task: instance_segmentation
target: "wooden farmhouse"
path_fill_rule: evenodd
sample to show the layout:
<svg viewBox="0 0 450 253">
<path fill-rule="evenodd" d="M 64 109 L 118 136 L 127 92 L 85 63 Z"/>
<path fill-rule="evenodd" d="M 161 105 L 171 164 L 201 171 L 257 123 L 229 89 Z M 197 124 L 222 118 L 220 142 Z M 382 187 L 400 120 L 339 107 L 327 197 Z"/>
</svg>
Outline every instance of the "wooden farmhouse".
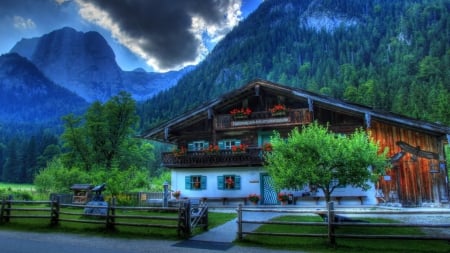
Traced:
<svg viewBox="0 0 450 253">
<path fill-rule="evenodd" d="M 249 194 L 258 194 L 261 198 L 258 204 L 265 205 L 279 204 L 271 179 L 264 169 L 263 152 L 270 150 L 270 137 L 275 129 L 284 137 L 293 129 L 317 121 L 321 124 L 328 124 L 333 132 L 346 134 L 351 133 L 357 128 L 364 128 L 383 147 L 388 147 L 393 166 L 369 191 L 348 187 L 335 189 L 332 195 L 339 205 L 354 205 L 393 204 L 404 206 L 447 205 L 449 197 L 448 172 L 446 166 L 444 148 L 449 142 L 450 127 L 438 124 L 421 121 L 385 112 L 380 112 L 364 106 L 349 103 L 303 90 L 280 85 L 262 80 L 255 80 L 242 87 L 168 121 L 159 126 L 147 131 L 142 138 L 175 144 L 178 148 L 172 152 L 162 153 L 163 166 L 171 169 L 171 187 L 173 191 L 180 190 L 182 198 L 192 198 L 201 199 L 218 204 L 239 203 L 246 203 Z M 285 189 L 284 192 L 290 195 L 290 205 L 324 205 L 323 193 L 315 191 L 307 186 L 296 189 Z"/>
</svg>

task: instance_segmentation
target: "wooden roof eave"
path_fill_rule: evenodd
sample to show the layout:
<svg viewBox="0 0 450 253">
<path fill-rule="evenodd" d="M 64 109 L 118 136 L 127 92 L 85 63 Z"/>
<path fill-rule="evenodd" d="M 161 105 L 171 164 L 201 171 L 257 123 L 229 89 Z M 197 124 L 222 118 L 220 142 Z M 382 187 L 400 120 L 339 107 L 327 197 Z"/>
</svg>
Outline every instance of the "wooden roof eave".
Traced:
<svg viewBox="0 0 450 253">
<path fill-rule="evenodd" d="M 317 96 L 296 91 L 292 91 L 297 97 L 301 97 L 305 99 L 311 99 L 314 104 L 319 104 L 326 107 L 340 111 L 346 112 L 352 115 L 364 118 L 368 115 L 373 119 L 388 123 L 395 124 L 408 127 L 419 131 L 426 132 L 432 134 L 436 136 L 444 136 L 450 134 L 450 127 L 413 119 L 404 116 L 398 115 L 392 115 L 392 113 L 378 112 L 371 108 L 360 105 L 356 105 L 345 102 L 335 99 L 329 98 L 325 98 Z"/>
<path fill-rule="evenodd" d="M 219 99 L 217 99 L 205 105 L 202 105 L 191 111 L 187 113 L 182 114 L 175 118 L 171 120 L 169 120 L 154 128 L 140 136 L 140 138 L 143 138 L 163 142 L 174 143 L 169 141 L 165 137 L 165 129 L 169 129 L 169 132 L 172 126 L 178 125 L 178 126 L 182 125 L 186 125 L 196 121 L 204 118 L 210 108 L 219 103 Z"/>
<path fill-rule="evenodd" d="M 415 130 L 429 133 L 436 136 L 446 136 L 450 135 L 450 127 L 408 118 L 404 116 L 383 112 L 378 112 L 371 108 L 360 105 L 353 104 L 307 91 L 272 83 L 264 80 L 257 79 L 243 86 L 207 103 L 164 123 L 143 135 L 140 137 L 148 139 L 154 139 L 158 141 L 167 142 L 164 137 L 165 129 L 169 129 L 174 126 L 180 127 L 202 119 L 206 116 L 209 109 L 214 110 L 217 106 L 227 104 L 232 104 L 249 95 L 255 86 L 266 88 L 282 95 L 297 98 L 302 98 L 306 101 L 322 107 L 359 117 L 373 119 L 392 124 L 408 127 Z"/>
</svg>

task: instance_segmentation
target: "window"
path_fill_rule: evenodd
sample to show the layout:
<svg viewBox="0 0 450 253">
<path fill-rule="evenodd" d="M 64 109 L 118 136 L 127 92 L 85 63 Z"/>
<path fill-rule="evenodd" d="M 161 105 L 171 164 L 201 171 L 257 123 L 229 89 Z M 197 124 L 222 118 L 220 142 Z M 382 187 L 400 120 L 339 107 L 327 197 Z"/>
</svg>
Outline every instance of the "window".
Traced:
<svg viewBox="0 0 450 253">
<path fill-rule="evenodd" d="M 209 142 L 207 141 L 193 141 L 188 143 L 188 151 L 201 151 L 208 148 L 209 144 Z"/>
<path fill-rule="evenodd" d="M 185 179 L 185 189 L 194 190 L 202 190 L 206 189 L 206 176 L 197 175 L 193 175 L 191 176 L 186 176 Z"/>
<path fill-rule="evenodd" d="M 223 190 L 239 190 L 241 187 L 241 180 L 240 176 L 236 175 L 224 175 L 222 176 L 218 176 L 218 189 Z"/>
<path fill-rule="evenodd" d="M 239 146 L 241 143 L 241 141 L 237 139 L 228 139 L 226 140 L 220 140 L 218 143 L 219 149 L 222 150 L 231 150 L 232 146 Z"/>
</svg>

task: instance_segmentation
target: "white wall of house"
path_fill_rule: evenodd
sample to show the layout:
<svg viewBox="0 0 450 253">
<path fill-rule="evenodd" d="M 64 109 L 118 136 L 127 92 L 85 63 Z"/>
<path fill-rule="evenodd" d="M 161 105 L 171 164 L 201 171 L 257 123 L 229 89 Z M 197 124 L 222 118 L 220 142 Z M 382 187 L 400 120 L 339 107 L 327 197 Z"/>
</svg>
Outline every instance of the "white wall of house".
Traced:
<svg viewBox="0 0 450 253">
<path fill-rule="evenodd" d="M 261 175 L 266 171 L 261 167 L 223 167 L 221 168 L 203 168 L 171 169 L 171 190 L 174 191 L 180 190 L 181 194 L 180 198 L 195 198 L 199 199 L 204 198 L 231 198 L 235 197 L 244 198 L 251 194 L 256 194 L 261 195 Z M 377 204 L 376 193 L 373 183 L 369 183 L 372 187 L 367 191 L 363 191 L 362 189 L 349 186 L 335 189 L 332 196 L 344 196 L 341 201 L 341 206 L 350 205 L 361 205 L 360 200 L 356 197 L 364 196 L 363 201 L 364 205 L 373 205 Z M 219 189 L 218 184 L 218 177 L 224 175 L 235 175 L 241 177 L 241 185 L 240 189 Z M 185 177 L 194 175 L 206 176 L 206 189 L 185 189 Z M 322 197 L 318 204 L 312 199 L 305 199 L 298 200 L 296 205 L 303 206 L 317 205 L 322 206 L 326 204 Z M 284 189 L 283 192 L 296 196 L 300 196 L 308 191 L 308 186 L 303 189 L 298 190 L 292 189 Z M 315 196 L 323 196 L 323 192 L 318 191 Z"/>
<path fill-rule="evenodd" d="M 172 169 L 171 174 L 171 190 L 175 191 L 178 190 L 181 192 L 181 198 L 187 197 L 190 198 L 200 198 L 207 197 L 205 198 L 230 197 L 246 197 L 250 194 L 256 194 L 260 195 L 260 174 L 264 172 L 263 167 L 230 167 L 226 168 L 204 168 Z M 230 189 L 231 190 L 226 189 L 220 190 L 218 187 L 218 176 L 222 176 L 224 175 L 236 175 L 241 177 L 241 188 L 236 190 Z M 185 176 L 197 175 L 206 176 L 207 180 L 206 185 L 206 189 L 203 190 L 185 189 Z"/>
</svg>

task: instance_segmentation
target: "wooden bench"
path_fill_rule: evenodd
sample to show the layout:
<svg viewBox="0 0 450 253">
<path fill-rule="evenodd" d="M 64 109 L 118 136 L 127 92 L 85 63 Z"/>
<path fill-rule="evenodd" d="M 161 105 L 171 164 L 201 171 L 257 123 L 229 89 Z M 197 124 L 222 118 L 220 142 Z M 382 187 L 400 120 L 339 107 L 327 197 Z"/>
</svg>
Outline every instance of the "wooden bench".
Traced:
<svg viewBox="0 0 450 253">
<path fill-rule="evenodd" d="M 248 197 L 205 197 L 200 200 L 204 203 L 205 203 L 210 200 L 211 201 L 221 201 L 222 203 L 222 205 L 229 205 L 230 201 L 243 201 L 246 206 Z"/>
<path fill-rule="evenodd" d="M 356 198 L 360 200 L 361 205 L 363 205 L 364 199 L 367 196 L 359 195 L 340 195 L 336 196 L 331 196 L 331 200 L 333 200 L 337 202 L 339 204 L 341 204 L 341 200 L 344 198 Z M 319 201 L 325 199 L 325 197 L 323 196 L 314 196 L 308 195 L 310 196 L 295 196 L 294 199 L 294 205 L 298 202 L 296 201 L 307 200 L 314 200 L 317 206 L 319 203 Z"/>
</svg>

